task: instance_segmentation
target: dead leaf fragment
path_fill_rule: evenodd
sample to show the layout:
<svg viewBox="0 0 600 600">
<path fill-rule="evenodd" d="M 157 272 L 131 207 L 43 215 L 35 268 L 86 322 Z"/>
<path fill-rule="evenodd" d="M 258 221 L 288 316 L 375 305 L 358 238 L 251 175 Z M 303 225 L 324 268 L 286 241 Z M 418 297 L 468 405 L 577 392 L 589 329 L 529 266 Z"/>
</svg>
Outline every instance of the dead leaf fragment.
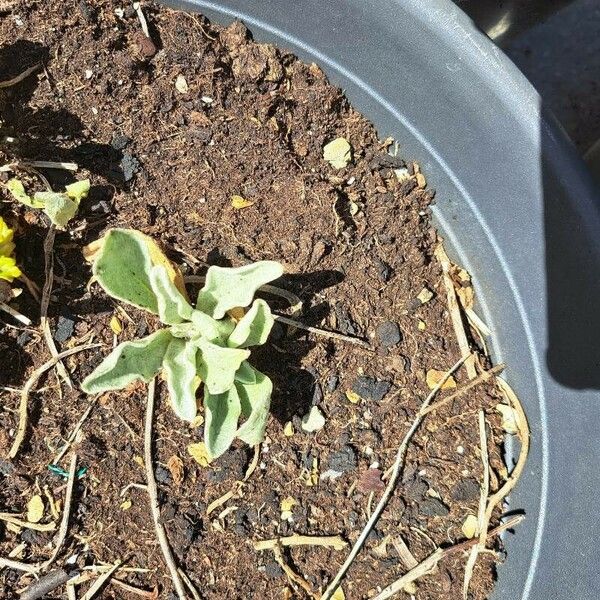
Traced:
<svg viewBox="0 0 600 600">
<path fill-rule="evenodd" d="M 341 586 L 335 590 L 335 591 L 331 597 L 331 600 L 345 600 L 345 594 Z"/>
<path fill-rule="evenodd" d="M 119 319 L 114 315 L 113 315 L 110 321 L 110 327 L 113 332 L 115 335 L 119 335 L 122 331 L 122 325 Z"/>
<path fill-rule="evenodd" d="M 247 200 L 241 196 L 237 195 L 233 195 L 231 198 L 231 204 L 234 209 L 241 209 L 249 207 L 253 205 L 256 202 L 254 201 Z"/>
<path fill-rule="evenodd" d="M 421 189 L 425 188 L 427 184 L 426 185 L 426 180 L 422 173 L 417 173 L 416 176 L 417 186 Z"/>
<path fill-rule="evenodd" d="M 290 437 L 293 436 L 294 432 L 294 428 L 292 422 L 289 421 L 285 424 L 283 432 L 286 437 Z"/>
<path fill-rule="evenodd" d="M 189 87 L 185 78 L 182 74 L 179 74 L 176 79 L 175 83 L 175 87 L 177 91 L 183 94 L 187 93 L 189 89 Z"/>
<path fill-rule="evenodd" d="M 297 501 L 293 497 L 289 496 L 282 500 L 280 504 L 281 516 L 281 520 L 287 521 L 291 519 L 293 514 L 293 506 L 297 505 Z"/>
<path fill-rule="evenodd" d="M 170 472 L 175 485 L 180 485 L 184 478 L 184 464 L 181 458 L 176 455 L 172 455 L 169 459 L 167 463 L 167 467 Z"/>
<path fill-rule="evenodd" d="M 496 409 L 502 416 L 502 427 L 505 432 L 509 434 L 514 435 L 519 432 L 519 428 L 517 422 L 517 415 L 515 410 L 511 406 L 504 404 L 497 404 Z"/>
<path fill-rule="evenodd" d="M 120 505 L 121 510 L 124 511 L 128 510 L 132 507 L 132 503 L 131 499 L 126 499 L 128 500 L 123 501 Z"/>
<path fill-rule="evenodd" d="M 334 168 L 339 169 L 346 167 L 352 158 L 352 148 L 349 142 L 344 137 L 339 137 L 325 145 L 323 149 L 323 158 L 331 164 Z"/>
<path fill-rule="evenodd" d="M 34 495 L 29 501 L 27 505 L 27 521 L 31 523 L 36 523 L 40 522 L 44 515 L 44 503 L 40 495 Z"/>
<path fill-rule="evenodd" d="M 347 390 L 345 393 L 346 396 L 349 401 L 354 404 L 358 404 L 360 402 L 361 398 L 357 393 L 351 390 Z"/>
<path fill-rule="evenodd" d="M 426 374 L 426 382 L 429 389 L 433 390 L 445 376 L 447 372 L 434 369 L 429 369 Z M 450 376 L 444 383 L 441 388 L 443 390 L 456 388 L 456 382 L 453 376 Z"/>
<path fill-rule="evenodd" d="M 207 467 L 210 463 L 210 456 L 204 442 L 200 442 L 198 443 L 189 444 L 187 448 L 188 452 L 201 467 Z"/>
<path fill-rule="evenodd" d="M 461 528 L 463 533 L 466 538 L 471 539 L 475 537 L 478 533 L 478 520 L 476 516 L 472 515 L 468 515 L 465 520 Z"/>
<path fill-rule="evenodd" d="M 417 296 L 417 298 L 422 304 L 426 304 L 428 302 L 432 299 L 434 295 L 433 292 L 426 287 L 425 286 Z"/>
<path fill-rule="evenodd" d="M 318 431 L 323 428 L 325 423 L 325 419 L 320 409 L 316 406 L 312 406 L 308 414 L 303 417 L 301 426 L 303 430 L 310 433 Z"/>
</svg>

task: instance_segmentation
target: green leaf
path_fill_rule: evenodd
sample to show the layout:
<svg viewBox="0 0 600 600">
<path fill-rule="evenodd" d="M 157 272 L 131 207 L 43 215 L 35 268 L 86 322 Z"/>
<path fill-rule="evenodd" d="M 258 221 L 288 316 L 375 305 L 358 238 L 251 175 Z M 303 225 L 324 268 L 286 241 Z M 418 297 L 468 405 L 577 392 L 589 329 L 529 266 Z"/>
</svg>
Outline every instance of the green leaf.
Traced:
<svg viewBox="0 0 600 600">
<path fill-rule="evenodd" d="M 240 382 L 246 384 L 252 384 L 256 383 L 256 373 L 258 373 L 247 361 L 243 361 L 235 375 L 235 381 Z"/>
<path fill-rule="evenodd" d="M 188 341 L 174 337 L 171 341 L 164 357 L 163 365 L 173 409 L 179 418 L 191 422 L 197 414 L 196 393 L 200 381 L 196 373 L 196 355 L 198 351 L 197 347 Z"/>
<path fill-rule="evenodd" d="M 232 388 L 235 376 L 242 362 L 249 357 L 251 351 L 245 350 L 228 348 L 219 346 L 203 338 L 199 338 L 196 342 L 200 350 L 197 359 L 197 369 L 200 376 L 211 394 L 221 394 Z"/>
<path fill-rule="evenodd" d="M 19 179 L 13 178 L 7 182 L 6 186 L 16 200 L 27 206 L 34 208 L 43 208 L 45 204 L 41 203 L 37 203 L 26 193 L 22 182 Z"/>
<path fill-rule="evenodd" d="M 190 319 L 202 336 L 210 341 L 220 344 L 225 344 L 225 341 L 229 336 L 236 326 L 232 319 L 226 318 L 218 321 L 200 310 L 193 310 Z"/>
<path fill-rule="evenodd" d="M 208 314 L 216 319 L 222 319 L 228 310 L 238 307 L 244 307 L 250 305 L 257 290 L 263 285 L 283 275 L 283 268 L 279 263 L 272 261 L 260 261 L 238 268 L 227 268 L 212 266 L 208 269 L 205 284 L 199 293 L 196 308 Z"/>
<path fill-rule="evenodd" d="M 146 236 L 134 230 L 118 229 L 112 229 L 105 235 L 103 244 L 93 265 L 93 273 L 99 283 L 110 296 L 147 310 L 158 315 L 158 302 L 149 277 L 152 266 L 150 251 L 146 242 Z"/>
<path fill-rule="evenodd" d="M 205 444 L 212 458 L 222 455 L 230 446 L 236 436 L 238 420 L 241 412 L 240 398 L 237 389 L 233 387 L 221 394 L 211 394 L 207 387 L 205 387 L 204 405 L 205 411 Z"/>
<path fill-rule="evenodd" d="M 259 443 L 263 440 L 269 412 L 272 390 L 273 386 L 271 380 L 264 374 L 250 367 L 254 371 L 255 383 L 249 384 L 236 381 L 235 386 L 240 399 L 241 409 L 247 420 L 238 428 L 236 436 L 249 445 L 253 446 Z"/>
<path fill-rule="evenodd" d="M 274 319 L 267 303 L 261 299 L 256 299 L 250 309 L 238 323 L 228 339 L 227 344 L 230 347 L 238 347 L 245 348 L 249 346 L 260 345 L 265 344 L 274 323 Z"/>
<path fill-rule="evenodd" d="M 73 199 L 79 205 L 80 201 L 87 196 L 90 189 L 90 183 L 89 179 L 84 179 L 86 180 L 77 181 L 69 185 L 65 186 L 65 192 L 69 198 Z"/>
<path fill-rule="evenodd" d="M 56 226 L 62 229 L 66 228 L 67 223 L 75 216 L 78 210 L 79 203 L 71 198 L 66 193 L 50 192 L 36 192 L 34 195 L 34 203 L 40 203 L 43 207 L 44 213 L 49 217 L 51 222 Z"/>
<path fill-rule="evenodd" d="M 161 321 L 166 324 L 174 325 L 190 320 L 193 309 L 172 281 L 164 265 L 157 265 L 151 268 L 149 276 L 151 286 L 157 300 L 158 312 Z"/>
<path fill-rule="evenodd" d="M 173 338 L 168 330 L 160 330 L 143 339 L 131 342 L 125 342 L 118 345 L 104 360 L 83 382 L 81 386 L 82 390 L 87 393 L 98 393 L 110 390 L 121 389 L 135 380 L 141 380 L 147 383 L 159 372 L 167 349 Z"/>
</svg>

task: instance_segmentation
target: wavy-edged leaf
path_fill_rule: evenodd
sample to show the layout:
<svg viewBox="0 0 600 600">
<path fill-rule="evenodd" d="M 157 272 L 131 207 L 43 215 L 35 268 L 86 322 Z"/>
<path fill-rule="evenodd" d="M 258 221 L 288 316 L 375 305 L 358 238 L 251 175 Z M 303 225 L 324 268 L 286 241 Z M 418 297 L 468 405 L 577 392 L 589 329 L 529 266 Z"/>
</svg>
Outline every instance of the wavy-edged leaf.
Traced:
<svg viewBox="0 0 600 600">
<path fill-rule="evenodd" d="M 254 374 L 255 383 L 243 383 L 239 381 L 235 381 L 235 387 L 240 399 L 242 414 L 246 417 L 246 421 L 241 425 L 237 431 L 236 436 L 249 445 L 253 446 L 259 443 L 263 440 L 270 407 L 270 403 L 273 386 L 270 378 L 250 366 Z"/>
<path fill-rule="evenodd" d="M 261 299 L 256 299 L 253 303 L 250 309 L 237 324 L 234 330 L 229 337 L 227 344 L 229 347 L 240 348 L 245 348 L 249 346 L 260 345 L 265 343 L 274 324 L 274 319 L 267 303 Z"/>
<path fill-rule="evenodd" d="M 121 389 L 135 380 L 141 380 L 147 383 L 158 373 L 161 368 L 164 357 L 170 342 L 174 339 L 168 330 L 160 330 L 143 339 L 131 342 L 124 342 L 118 345 L 90 375 L 83 381 L 81 388 L 87 393 L 98 393 L 110 390 Z"/>
<path fill-rule="evenodd" d="M 158 315 L 158 303 L 149 278 L 152 263 L 144 235 L 136 231 L 116 228 L 108 231 L 94 262 L 93 273 L 99 283 L 110 296 L 151 312 Z"/>
<path fill-rule="evenodd" d="M 81 200 L 87 196 L 89 192 L 90 188 L 90 179 L 84 179 L 65 186 L 65 192 L 68 196 L 79 204 Z"/>
<path fill-rule="evenodd" d="M 205 386 L 204 404 L 205 414 L 205 444 L 212 458 L 216 458 L 224 453 L 230 446 L 236 436 L 238 420 L 241 413 L 240 397 L 235 386 L 221 394 L 211 394 Z"/>
<path fill-rule="evenodd" d="M 237 381 L 246 384 L 252 384 L 256 383 L 256 375 L 258 371 L 252 367 L 248 361 L 243 361 L 235 375 L 235 381 Z"/>
<path fill-rule="evenodd" d="M 183 339 L 173 337 L 164 356 L 163 365 L 171 402 L 174 411 L 180 419 L 191 421 L 195 418 L 197 412 L 196 393 L 200 381 L 196 373 L 196 355 L 198 350 L 195 345 Z"/>
<path fill-rule="evenodd" d="M 10 191 L 15 200 L 27 206 L 34 208 L 43 208 L 44 204 L 41 202 L 37 202 L 26 193 L 23 183 L 19 179 L 15 178 L 11 178 L 6 184 L 7 189 Z"/>
<path fill-rule="evenodd" d="M 159 317 L 162 322 L 169 325 L 174 325 L 190 320 L 193 310 L 188 302 L 177 288 L 170 278 L 165 266 L 161 264 L 152 267 L 149 276 L 151 287 L 156 297 Z"/>
<path fill-rule="evenodd" d="M 235 376 L 242 362 L 248 358 L 250 354 L 248 350 L 229 348 L 219 346 L 204 338 L 201 338 L 195 341 L 200 350 L 197 359 L 197 370 L 206 387 L 211 394 L 221 394 L 230 389 L 233 385 Z"/>
<path fill-rule="evenodd" d="M 62 229 L 66 228 L 67 224 L 77 213 L 79 206 L 79 202 L 69 197 L 66 193 L 50 192 L 36 192 L 34 196 L 34 202 L 38 202 L 42 204 L 44 213 L 48 216 L 51 222 L 56 226 Z"/>
<path fill-rule="evenodd" d="M 215 266 L 210 266 L 207 272 L 205 286 L 199 291 L 196 308 L 217 319 L 222 319 L 227 311 L 236 307 L 244 307 L 250 305 L 257 290 L 263 285 L 283 275 L 283 266 L 275 261 L 260 261 L 252 264 L 237 268 L 226 268 Z"/>
<path fill-rule="evenodd" d="M 225 318 L 218 321 L 207 314 L 198 310 L 193 310 L 190 319 L 197 329 L 200 334 L 205 338 L 213 342 L 224 344 L 227 339 L 236 326 L 232 319 Z"/>
</svg>

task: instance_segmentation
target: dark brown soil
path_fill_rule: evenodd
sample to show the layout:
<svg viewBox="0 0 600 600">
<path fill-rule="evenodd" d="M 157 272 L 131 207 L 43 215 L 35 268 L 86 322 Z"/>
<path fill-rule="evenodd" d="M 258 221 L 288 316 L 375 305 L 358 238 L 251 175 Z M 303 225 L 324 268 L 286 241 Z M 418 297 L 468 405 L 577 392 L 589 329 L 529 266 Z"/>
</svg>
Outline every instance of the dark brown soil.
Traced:
<svg viewBox="0 0 600 600">
<path fill-rule="evenodd" d="M 353 543 L 380 495 L 379 474 L 391 466 L 398 446 L 428 389 L 424 378 L 429 369 L 447 370 L 459 357 L 439 265 L 432 254 L 438 238 L 429 218 L 433 196 L 413 164 L 390 155 L 371 124 L 351 107 L 341 91 L 329 84 L 317 66 L 304 64 L 288 52 L 252 42 L 241 23 L 222 29 L 203 18 L 145 5 L 153 42 L 145 39 L 129 3 L 22 1 L 0 18 L 0 80 L 8 79 L 40 60 L 44 68 L 17 86 L 1 91 L 2 136 L 16 139 L 3 145 L 1 164 L 20 158 L 75 161 L 82 167 L 76 177 L 90 176 L 93 188 L 70 232 L 57 235 L 52 325 L 61 350 L 93 337 L 107 346 L 65 360 L 76 385 L 113 346 L 110 318 L 117 313 L 125 326 L 119 341 L 144 335 L 157 325 L 148 315 L 126 307 L 129 321 L 97 286 L 86 287 L 91 273 L 80 250 L 110 226 L 133 226 L 160 240 L 171 258 L 189 274 L 202 274 L 208 264 L 239 265 L 262 258 L 282 261 L 287 273 L 280 285 L 298 294 L 304 302 L 303 323 L 368 339 L 376 351 L 276 327 L 270 342 L 256 353 L 255 363 L 274 380 L 273 409 L 257 468 L 236 496 L 208 516 L 207 505 L 235 487 L 253 458 L 253 450 L 240 444 L 205 469 L 187 453 L 187 445 L 201 440 L 201 428 L 193 429 L 173 417 L 161 385 L 155 436 L 155 460 L 164 523 L 178 562 L 206 599 L 260 599 L 301 597 L 269 552 L 255 552 L 252 541 L 293 534 L 338 535 Z M 493 490 L 506 474 L 501 457 L 502 432 L 494 408 L 501 397 L 492 386 L 482 386 L 428 417 L 410 446 L 401 483 L 343 584 L 346 599 L 369 598 L 407 570 L 387 536 L 401 535 L 419 561 L 435 549 L 464 539 L 461 526 L 467 514 L 476 514 L 482 470 L 478 447 L 477 409 L 484 407 L 488 419 Z M 159 588 L 161 598 L 174 598 L 154 532 L 145 490 L 125 486 L 146 481 L 141 464 L 145 387 L 139 385 L 102 396 L 84 425 L 75 448 L 87 472 L 77 484 L 68 538 L 58 563 L 76 554 L 79 567 L 121 560 L 150 572 L 121 572 L 118 577 L 143 589 Z M 30 497 L 46 489 L 57 500 L 64 496 L 64 480 L 46 468 L 92 400 L 77 389 L 69 390 L 52 373 L 32 396 L 27 440 L 16 462 L 0 459 L 0 511 L 23 512 Z M 26 291 L 13 305 L 34 320 L 33 328 L 23 328 L 2 314 L 0 328 L 0 385 L 20 389 L 33 369 L 49 358 L 37 322 L 39 306 Z M 3 189 L 2 216 L 17 228 L 18 257 L 25 273 L 42 286 L 45 224 L 39 215 L 17 206 Z M 348 552 L 305 546 L 284 553 L 287 562 L 316 592 L 323 591 Z M 417 583 L 416 599 L 461 598 L 465 557 L 460 555 Z M 5 556 L 23 541 L 22 561 L 49 557 L 53 534 L 11 529 L 0 523 L 0 556 Z M 3 388 L 0 409 L 0 456 L 5 457 L 16 432 L 18 395 Z M 337 171 L 322 158 L 324 144 L 341 135 L 353 146 L 353 162 Z M 471 587 L 471 599 L 487 598 L 493 584 L 494 564 L 489 554 L 480 556 Z M 14 598 L 32 577 L 7 568 L 0 573 L 0 598 Z M 301 429 L 301 419 L 315 403 L 327 419 L 323 430 L 309 434 Z M 110 584 L 98 598 L 138 598 Z M 170 470 L 175 456 L 183 461 L 184 479 L 176 483 Z M 295 500 L 290 520 L 281 519 L 281 502 L 289 496 Z M 68 181 L 65 172 L 49 171 L 45 174 L 56 188 Z M 239 194 L 254 204 L 241 210 L 232 208 L 231 197 Z M 174 86 L 178 74 L 185 78 L 189 90 L 182 94 Z M 434 297 L 423 305 L 416 297 L 426 286 Z M 351 403 L 345 393 L 354 388 L 362 394 L 361 402 Z M 401 183 L 392 170 L 407 166 L 409 176 Z M 455 375 L 459 386 L 467 379 L 462 369 Z M 64 587 L 47 597 L 65 598 Z M 283 435 L 288 422 L 295 433 Z"/>
</svg>

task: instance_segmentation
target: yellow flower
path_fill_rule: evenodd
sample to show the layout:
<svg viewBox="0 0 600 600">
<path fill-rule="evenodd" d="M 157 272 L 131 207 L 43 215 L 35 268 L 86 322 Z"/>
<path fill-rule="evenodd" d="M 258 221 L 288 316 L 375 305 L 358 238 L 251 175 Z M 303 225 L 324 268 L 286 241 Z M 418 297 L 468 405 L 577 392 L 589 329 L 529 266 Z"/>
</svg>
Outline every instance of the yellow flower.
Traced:
<svg viewBox="0 0 600 600">
<path fill-rule="evenodd" d="M 21 270 L 17 267 L 15 259 L 11 256 L 15 247 L 13 240 L 14 231 L 8 227 L 2 217 L 0 217 L 0 279 L 10 282 L 21 275 Z"/>
<path fill-rule="evenodd" d="M 11 282 L 22 274 L 18 267 L 14 258 L 5 256 L 0 256 L 0 278 L 9 282 Z"/>
<path fill-rule="evenodd" d="M 14 234 L 13 230 L 8 227 L 2 217 L 0 217 L 0 256 L 10 256 L 14 250 L 13 236 Z"/>
</svg>

